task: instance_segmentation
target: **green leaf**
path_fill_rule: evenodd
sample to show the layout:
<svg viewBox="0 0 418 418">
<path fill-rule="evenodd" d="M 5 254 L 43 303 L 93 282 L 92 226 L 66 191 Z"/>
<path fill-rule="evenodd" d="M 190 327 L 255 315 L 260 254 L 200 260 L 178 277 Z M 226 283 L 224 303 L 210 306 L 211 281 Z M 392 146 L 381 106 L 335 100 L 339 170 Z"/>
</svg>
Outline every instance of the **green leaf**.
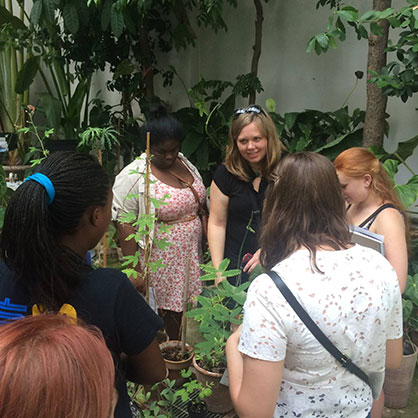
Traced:
<svg viewBox="0 0 418 418">
<path fill-rule="evenodd" d="M 383 30 L 381 26 L 377 23 L 375 22 L 371 22 L 370 25 L 370 29 L 373 34 L 377 36 L 382 36 L 383 34 Z"/>
<path fill-rule="evenodd" d="M 17 29 L 24 30 L 26 29 L 26 25 L 23 22 L 23 21 L 18 18 L 8 11 L 5 7 L 1 6 L 0 7 L 0 27 L 5 24 L 10 24 L 13 28 Z"/>
<path fill-rule="evenodd" d="M 329 41 L 329 47 L 335 49 L 337 48 L 337 44 L 336 40 L 334 36 L 331 35 L 328 37 Z"/>
<path fill-rule="evenodd" d="M 395 9 L 391 8 L 388 8 L 380 12 L 378 12 L 378 18 L 381 19 L 385 19 L 389 17 L 391 15 L 395 13 Z"/>
<path fill-rule="evenodd" d="M 52 23 L 53 21 L 54 23 L 55 9 L 55 1 L 53 0 L 42 0 L 43 6 L 43 14 L 48 22 Z"/>
<path fill-rule="evenodd" d="M 392 159 L 387 159 L 383 164 L 383 166 L 393 181 L 394 179 L 394 177 L 398 170 L 399 161 Z"/>
<path fill-rule="evenodd" d="M 209 161 L 209 151 L 208 142 L 204 140 L 201 144 L 201 146 L 197 149 L 196 154 L 196 164 L 198 168 L 202 170 L 206 170 L 208 169 Z"/>
<path fill-rule="evenodd" d="M 64 25 L 67 30 L 73 34 L 77 34 L 79 27 L 79 22 L 78 13 L 76 8 L 73 3 L 68 3 L 64 6 L 63 13 Z"/>
<path fill-rule="evenodd" d="M 44 112 L 49 126 L 53 128 L 55 132 L 59 132 L 59 129 L 61 121 L 61 116 L 62 106 L 61 101 L 57 99 L 51 95 L 47 93 L 39 94 L 40 98 L 39 103 L 39 109 Z"/>
<path fill-rule="evenodd" d="M 32 56 L 25 62 L 22 68 L 19 72 L 17 78 L 15 88 L 16 93 L 23 94 L 30 86 L 33 82 L 36 75 L 39 69 L 40 63 L 40 56 Z"/>
<path fill-rule="evenodd" d="M 398 156 L 404 161 L 412 155 L 415 149 L 418 145 L 418 135 L 406 141 L 402 142 L 399 143 L 396 151 L 394 155 Z"/>
<path fill-rule="evenodd" d="M 353 22 L 357 20 L 358 18 L 358 12 L 353 10 L 342 10 L 344 9 L 337 11 L 337 15 L 340 17 L 344 18 L 347 22 Z"/>
<path fill-rule="evenodd" d="M 316 38 L 314 37 L 312 37 L 308 43 L 306 51 L 308 53 L 310 53 L 315 47 L 316 42 Z"/>
<path fill-rule="evenodd" d="M 362 38 L 367 39 L 368 37 L 368 33 L 366 28 L 362 25 L 358 25 L 357 29 L 358 31 L 359 36 Z"/>
<path fill-rule="evenodd" d="M 321 47 L 325 50 L 328 48 L 328 40 L 329 42 L 328 36 L 324 33 L 323 33 L 315 36 L 315 38 Z"/>
<path fill-rule="evenodd" d="M 230 260 L 227 258 L 226 258 L 222 260 L 218 267 L 218 272 L 224 272 L 228 267 L 230 263 Z"/>
<path fill-rule="evenodd" d="M 359 20 L 363 22 L 365 21 L 374 20 L 376 17 L 376 11 L 374 10 L 369 10 L 362 15 Z"/>
<path fill-rule="evenodd" d="M 195 130 L 191 130 L 186 133 L 186 134 L 181 146 L 181 152 L 188 158 L 197 150 L 204 139 L 204 137 L 200 134 L 194 131 Z"/>
<path fill-rule="evenodd" d="M 35 26 L 38 25 L 42 14 L 42 0 L 35 0 L 33 3 L 33 4 L 30 15 L 30 19 L 31 21 Z"/>
<path fill-rule="evenodd" d="M 114 4 L 111 9 L 110 19 L 112 32 L 117 38 L 119 38 L 123 31 L 124 26 L 124 22 L 123 15 L 115 6 L 115 4 Z"/>
<path fill-rule="evenodd" d="M 395 188 L 404 207 L 409 208 L 418 198 L 418 175 L 414 175 L 409 179 L 407 184 L 403 185 L 395 185 Z"/>
<path fill-rule="evenodd" d="M 285 113 L 284 116 L 284 120 L 286 127 L 290 130 L 292 129 L 297 118 L 298 117 L 298 113 L 296 112 L 292 112 L 290 113 Z"/>
<path fill-rule="evenodd" d="M 103 8 L 101 14 L 101 27 L 104 32 L 108 29 L 110 23 L 110 19 L 112 6 L 112 0 L 106 0 L 103 6 Z"/>
<path fill-rule="evenodd" d="M 273 98 L 268 98 L 266 101 L 266 107 L 269 112 L 276 112 L 276 103 Z"/>
</svg>

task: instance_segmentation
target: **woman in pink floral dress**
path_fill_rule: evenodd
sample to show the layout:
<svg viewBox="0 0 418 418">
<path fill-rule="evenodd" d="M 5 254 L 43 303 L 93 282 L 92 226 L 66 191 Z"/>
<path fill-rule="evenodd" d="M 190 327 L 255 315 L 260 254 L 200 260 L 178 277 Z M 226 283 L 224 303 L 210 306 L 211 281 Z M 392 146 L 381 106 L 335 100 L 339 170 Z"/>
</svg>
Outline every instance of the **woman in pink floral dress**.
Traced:
<svg viewBox="0 0 418 418">
<path fill-rule="evenodd" d="M 150 132 L 152 161 L 151 159 L 150 196 L 157 200 L 164 200 L 165 204 L 155 206 L 151 204 L 151 212 L 156 215 L 157 220 L 151 233 L 151 237 L 154 241 L 151 252 L 150 263 L 161 266 L 151 273 L 150 285 L 154 288 L 157 306 L 164 321 L 166 331 L 171 339 L 178 339 L 184 299 L 190 301 L 201 292 L 199 263 L 202 259 L 202 225 L 198 212 L 206 203 L 206 191 L 200 175 L 197 170 L 179 151 L 184 132 L 179 122 L 168 114 L 164 108 L 158 107 L 143 129 L 143 133 Z M 113 219 L 119 221 L 125 213 L 132 212 L 137 216 L 145 212 L 144 191 L 145 153 L 126 167 L 116 178 L 113 190 Z M 126 241 L 126 237 L 135 232 L 135 228 L 129 224 L 117 222 L 117 228 L 123 255 L 134 255 L 138 249 L 143 260 L 144 242 Z M 144 285 L 142 277 L 143 267 L 140 261 L 135 268 L 139 274 L 136 279 L 132 278 L 132 282 L 139 291 L 144 292 Z M 164 238 L 171 245 L 161 250 L 157 244 Z M 186 296 L 186 276 L 190 277 Z"/>
</svg>

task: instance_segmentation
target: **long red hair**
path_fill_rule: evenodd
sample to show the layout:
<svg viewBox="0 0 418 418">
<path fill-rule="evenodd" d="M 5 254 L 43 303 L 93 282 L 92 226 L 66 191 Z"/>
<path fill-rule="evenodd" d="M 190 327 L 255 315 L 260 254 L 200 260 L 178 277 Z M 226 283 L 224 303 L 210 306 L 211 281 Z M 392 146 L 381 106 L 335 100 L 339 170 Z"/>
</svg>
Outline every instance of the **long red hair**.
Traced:
<svg viewBox="0 0 418 418">
<path fill-rule="evenodd" d="M 371 152 L 364 148 L 358 147 L 354 147 L 344 151 L 338 155 L 334 162 L 334 166 L 336 170 L 342 172 L 346 177 L 360 178 L 367 174 L 371 176 L 372 180 L 370 185 L 371 189 L 378 197 L 382 199 L 382 203 L 391 203 L 400 211 L 405 215 L 404 207 L 400 201 L 392 181 L 387 173 L 385 169 L 376 157 Z"/>
<path fill-rule="evenodd" d="M 5 418 L 108 418 L 111 411 L 114 386 L 114 367 L 111 355 L 98 328 L 81 326 L 71 323 L 65 316 L 48 314 L 34 317 L 29 316 L 4 325 L 0 326 L 0 417 Z"/>
</svg>

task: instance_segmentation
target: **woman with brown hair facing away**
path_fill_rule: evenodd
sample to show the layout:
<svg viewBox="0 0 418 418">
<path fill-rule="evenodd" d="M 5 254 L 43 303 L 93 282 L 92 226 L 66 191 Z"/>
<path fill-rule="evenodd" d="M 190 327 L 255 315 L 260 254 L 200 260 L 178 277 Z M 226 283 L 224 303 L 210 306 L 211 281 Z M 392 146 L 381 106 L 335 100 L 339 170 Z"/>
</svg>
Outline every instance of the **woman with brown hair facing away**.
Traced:
<svg viewBox="0 0 418 418">
<path fill-rule="evenodd" d="M 241 280 L 248 281 L 248 275 L 259 262 L 259 247 L 256 234 L 261 221 L 261 214 L 266 188 L 276 177 L 276 172 L 283 146 L 278 136 L 274 123 L 268 114 L 259 105 L 251 105 L 244 108 L 240 108 L 235 110 L 229 132 L 229 141 L 226 151 L 225 163 L 217 168 L 210 189 L 210 210 L 208 228 L 208 241 L 213 266 L 218 267 L 220 262 L 225 258 L 231 259 L 229 268 L 240 268 L 242 258 L 247 252 L 253 255 L 244 268 Z M 230 281 L 236 284 L 237 278 L 231 278 Z M 222 279 L 215 279 L 215 284 L 219 283 Z"/>
<path fill-rule="evenodd" d="M 0 326 L 0 417 L 5 418 L 110 418 L 114 416 L 114 410 L 117 398 L 114 382 L 115 373 L 112 357 L 99 330 L 94 327 L 81 326 L 63 315 L 42 314 L 37 316 L 29 316 Z"/>
<path fill-rule="evenodd" d="M 63 311 L 101 329 L 113 357 L 116 368 L 116 387 L 118 391 L 118 401 L 115 411 L 116 418 L 130 418 L 131 414 L 125 378 L 137 383 L 156 383 L 164 378 L 165 366 L 155 337 L 163 322 L 151 309 L 123 273 L 116 269 L 102 268 L 93 269 L 86 261 L 86 251 L 95 247 L 107 229 L 111 218 L 112 193 L 110 180 L 102 166 L 89 155 L 72 152 L 58 152 L 51 155 L 42 162 L 35 173 L 19 186 L 10 199 L 6 212 L 0 240 L 0 322 L 46 311 Z"/>
<path fill-rule="evenodd" d="M 350 234 L 345 218 L 345 206 L 340 187 L 333 165 L 326 157 L 307 152 L 291 154 L 284 159 L 279 168 L 279 179 L 269 191 L 264 207 L 261 237 L 261 262 L 266 271 L 271 270 L 278 274 L 314 322 L 332 343 L 369 377 L 375 396 L 382 390 L 385 367 L 399 367 L 402 355 L 402 306 L 399 285 L 395 273 L 387 260 L 375 250 L 350 243 Z M 299 318 L 269 275 L 261 274 L 250 285 L 244 309 L 243 327 L 229 337 L 226 348 L 231 396 L 239 416 L 249 418 L 294 417 L 367 418 L 372 405 L 372 389 L 367 383 L 344 367 L 328 352 Z"/>
<path fill-rule="evenodd" d="M 391 181 L 385 169 L 376 157 L 367 149 L 358 147 L 348 149 L 338 155 L 334 162 L 335 167 L 341 185 L 344 198 L 348 204 L 347 215 L 349 223 L 369 230 L 384 237 L 385 256 L 392 265 L 397 274 L 401 291 L 403 293 L 406 285 L 408 265 L 407 244 L 406 236 L 407 218 L 404 210 Z"/>
<path fill-rule="evenodd" d="M 343 195 L 348 205 L 347 214 L 349 223 L 369 230 L 384 237 L 385 256 L 392 265 L 397 274 L 400 288 L 403 294 L 406 284 L 408 267 L 407 234 L 408 227 L 406 214 L 386 170 L 375 156 L 365 148 L 355 147 L 344 151 L 335 158 L 334 164 L 342 189 Z M 382 396 L 374 402 L 371 417 L 378 418 L 382 416 L 384 404 L 384 395 L 382 391 Z"/>
</svg>

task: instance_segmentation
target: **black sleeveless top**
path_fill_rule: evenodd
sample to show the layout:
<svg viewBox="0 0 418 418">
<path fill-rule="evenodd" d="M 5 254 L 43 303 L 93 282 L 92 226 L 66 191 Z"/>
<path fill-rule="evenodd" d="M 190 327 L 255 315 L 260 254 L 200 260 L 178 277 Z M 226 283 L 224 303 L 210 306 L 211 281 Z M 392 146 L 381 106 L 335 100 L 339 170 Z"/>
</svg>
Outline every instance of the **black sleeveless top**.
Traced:
<svg viewBox="0 0 418 418">
<path fill-rule="evenodd" d="M 393 208 L 397 210 L 399 210 L 393 204 L 387 203 L 388 204 L 384 204 L 381 206 L 366 219 L 358 226 L 360 227 L 369 230 L 374 221 L 380 212 L 387 208 Z M 402 216 L 404 215 L 400 212 Z"/>
</svg>

